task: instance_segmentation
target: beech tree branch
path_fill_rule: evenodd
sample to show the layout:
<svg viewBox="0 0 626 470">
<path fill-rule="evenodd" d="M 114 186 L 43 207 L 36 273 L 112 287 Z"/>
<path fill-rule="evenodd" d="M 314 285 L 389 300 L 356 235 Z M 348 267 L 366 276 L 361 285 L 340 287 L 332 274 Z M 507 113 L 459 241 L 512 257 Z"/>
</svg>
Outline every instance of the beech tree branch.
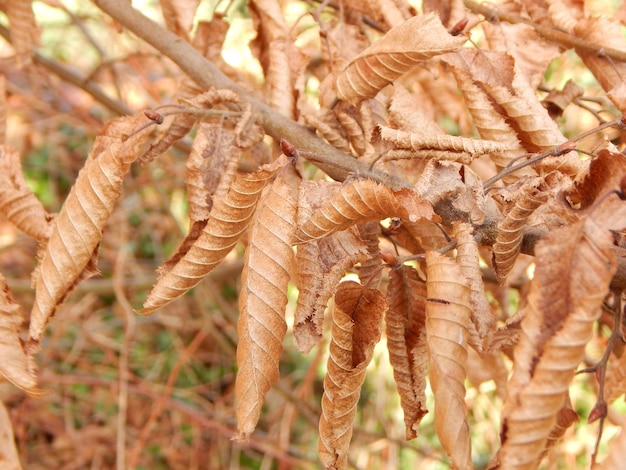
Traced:
<svg viewBox="0 0 626 470">
<path fill-rule="evenodd" d="M 343 153 L 317 137 L 307 129 L 273 109 L 249 94 L 243 87 L 231 80 L 183 39 L 172 33 L 134 9 L 127 0 L 93 0 L 98 7 L 137 36 L 172 60 L 195 81 L 204 88 L 230 89 L 238 93 L 243 101 L 252 105 L 262 121 L 266 132 L 278 142 L 282 137 L 297 147 L 314 152 L 318 158 L 313 163 L 334 179 L 341 181 L 354 174 L 373 179 L 393 188 L 410 187 L 409 183 L 385 172 L 371 169 L 363 163 Z"/>
<path fill-rule="evenodd" d="M 168 57 L 203 88 L 231 89 L 239 94 L 243 102 L 250 103 L 255 109 L 263 123 L 266 133 L 278 141 L 283 137 L 295 146 L 315 153 L 317 158 L 312 162 L 335 180 L 342 181 L 352 174 L 373 179 L 395 189 L 411 186 L 407 181 L 384 172 L 368 168 L 363 162 L 345 154 L 316 136 L 307 129 L 263 103 L 225 75 L 183 39 L 172 33 L 134 9 L 127 0 L 92 0 L 100 9 L 124 26 L 131 32 Z M 495 242 L 496 226 L 501 217 L 497 214 L 488 214 L 486 223 L 474 229 L 481 244 L 490 246 Z M 445 203 L 437 206 L 436 211 L 442 217 L 444 224 L 449 225 L 459 218 L 459 214 Z M 618 256 L 619 268 L 612 284 L 614 288 L 626 288 L 626 259 Z M 539 240 L 538 234 L 530 231 L 523 237 L 522 252 L 533 255 L 535 242 Z M 496 10 L 472 1 L 466 0 L 465 4 L 471 10 L 484 15 L 489 19 L 493 18 Z M 617 60 L 626 60 L 626 53 L 624 58 L 613 57 L 613 51 L 602 48 L 602 53 Z M 522 18 L 518 21 L 498 13 L 500 20 L 516 22 L 530 22 Z M 581 47 L 577 41 L 566 43 L 573 47 Z M 589 50 L 589 43 L 585 42 L 584 50 Z"/>
<path fill-rule="evenodd" d="M 464 4 L 470 11 L 484 16 L 487 21 L 491 22 L 495 20 L 502 21 L 513 24 L 526 24 L 532 26 L 536 32 L 545 38 L 563 45 L 569 48 L 573 48 L 588 53 L 597 55 L 599 57 L 607 57 L 620 62 L 626 62 L 626 51 L 605 47 L 562 31 L 558 29 L 546 26 L 536 23 L 530 19 L 510 14 L 500 11 L 491 3 L 481 3 L 471 0 L 465 0 Z"/>
</svg>

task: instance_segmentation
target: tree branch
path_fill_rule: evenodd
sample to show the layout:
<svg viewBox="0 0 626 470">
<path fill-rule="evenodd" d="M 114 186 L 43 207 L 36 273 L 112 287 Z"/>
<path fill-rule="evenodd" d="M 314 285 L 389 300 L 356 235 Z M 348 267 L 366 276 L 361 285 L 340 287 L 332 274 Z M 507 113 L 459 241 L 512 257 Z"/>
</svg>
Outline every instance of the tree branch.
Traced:
<svg viewBox="0 0 626 470">
<path fill-rule="evenodd" d="M 490 3 L 486 2 L 482 4 L 472 0 L 465 0 L 464 4 L 470 11 L 484 16 L 487 21 L 491 22 L 495 20 L 502 21 L 513 24 L 526 24 L 532 26 L 536 32 L 545 38 L 563 45 L 569 48 L 573 48 L 583 52 L 596 55 L 599 57 L 607 57 L 620 62 L 626 62 L 626 51 L 606 47 L 575 36 L 555 28 L 541 25 L 527 18 L 510 14 L 500 11 Z"/>
<path fill-rule="evenodd" d="M 238 93 L 243 101 L 252 104 L 263 123 L 266 132 L 278 142 L 282 137 L 297 147 L 314 152 L 318 158 L 313 163 L 334 179 L 341 181 L 354 174 L 373 179 L 393 188 L 410 187 L 408 182 L 384 172 L 371 169 L 365 164 L 343 153 L 317 137 L 304 127 L 276 111 L 249 94 L 245 89 L 226 76 L 182 38 L 172 33 L 134 9 L 127 0 L 93 0 L 99 8 L 146 42 L 172 60 L 195 81 L 204 88 L 230 89 Z"/>
<path fill-rule="evenodd" d="M 168 57 L 201 86 L 205 88 L 226 88 L 237 92 L 243 101 L 251 104 L 256 110 L 262 121 L 266 132 L 277 141 L 284 138 L 297 147 L 314 152 L 317 157 L 313 163 L 334 179 L 341 181 L 354 174 L 373 179 L 393 188 L 412 187 L 407 181 L 384 172 L 371 169 L 362 162 L 338 150 L 314 135 L 309 130 L 271 108 L 251 95 L 242 87 L 227 77 L 209 61 L 184 40 L 151 20 L 133 8 L 127 0 L 93 0 L 98 7 L 133 33 Z M 496 225 L 500 217 L 495 214 L 489 214 L 485 224 L 476 228 L 475 232 L 483 245 L 492 245 L 495 240 Z M 619 257 L 620 265 L 612 286 L 626 286 L 626 259 Z M 524 238 L 521 250 L 525 253 L 533 255 L 535 242 L 539 239 L 536 233 L 529 232 Z M 495 10 L 471 1 L 466 0 L 466 6 L 491 19 Z M 436 210 L 447 226 L 459 217 L 457 213 L 438 206 Z M 508 16 L 499 15 L 501 19 L 508 21 Z M 610 56 L 606 49 L 601 49 L 605 55 Z M 578 44 L 571 43 L 572 47 L 579 47 Z M 587 49 L 590 43 L 585 42 Z"/>
</svg>

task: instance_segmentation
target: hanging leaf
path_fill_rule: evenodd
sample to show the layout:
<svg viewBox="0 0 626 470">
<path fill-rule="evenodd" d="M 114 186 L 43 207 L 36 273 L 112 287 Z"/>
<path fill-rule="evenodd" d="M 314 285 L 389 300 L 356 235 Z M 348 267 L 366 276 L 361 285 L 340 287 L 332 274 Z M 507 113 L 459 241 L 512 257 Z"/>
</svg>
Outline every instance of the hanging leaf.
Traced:
<svg viewBox="0 0 626 470">
<path fill-rule="evenodd" d="M 285 310 L 288 301 L 287 290 L 293 259 L 292 239 L 295 227 L 296 209 L 296 189 L 283 175 L 293 166 L 289 165 L 266 190 L 260 200 L 259 207 L 253 223 L 245 256 L 242 277 L 242 288 L 239 299 L 239 309 L 237 358 L 238 370 L 236 382 L 237 421 L 240 438 L 245 439 L 254 431 L 260 415 L 265 395 L 271 386 L 279 377 L 279 361 L 282 350 L 282 341 L 286 331 Z"/>
<path fill-rule="evenodd" d="M 457 50 L 465 43 L 466 39 L 461 36 L 453 36 L 448 33 L 435 13 L 413 17 L 389 31 L 379 40 L 356 57 L 337 78 L 336 83 L 338 97 L 343 100 L 355 104 L 364 99 L 372 98 L 384 87 L 392 82 L 419 62 L 438 55 Z"/>
<path fill-rule="evenodd" d="M 120 117 L 110 120 L 98 136 L 83 168 L 80 172 L 59 214 L 52 223 L 52 232 L 41 258 L 38 272 L 33 281 L 35 286 L 35 298 L 30 321 L 30 341 L 36 344 L 41 339 L 46 325 L 59 306 L 79 281 L 95 274 L 95 259 L 103 228 L 113 211 L 115 203 L 120 196 L 124 177 L 139 154 L 141 146 L 153 128 L 144 126 L 146 119 L 142 112 L 133 116 Z"/>
<path fill-rule="evenodd" d="M 382 318 L 386 309 L 386 304 L 383 294 L 378 290 L 366 288 L 352 281 L 345 281 L 338 286 L 335 296 L 335 308 L 333 314 L 332 338 L 330 345 L 327 372 L 324 381 L 324 393 L 322 399 L 322 411 L 319 426 L 318 454 L 323 465 L 330 469 L 346 469 L 348 450 L 352 434 L 354 419 L 362 385 L 364 381 L 367 367 L 372 358 L 374 347 L 380 339 Z"/>
<path fill-rule="evenodd" d="M 537 208 L 543 204 L 548 200 L 549 192 L 539 189 L 535 180 L 533 182 L 522 187 L 518 193 L 514 196 L 514 205 L 508 212 L 503 220 L 498 223 L 498 232 L 496 238 L 496 242 L 493 247 L 493 263 L 498 282 L 502 283 L 510 273 L 521 248 L 524 230 L 527 220 Z"/>
<path fill-rule="evenodd" d="M 428 372 L 428 346 L 426 340 L 426 285 L 418 276 L 417 272 L 411 267 L 403 265 L 390 271 L 387 294 L 388 310 L 386 317 L 386 327 L 387 345 L 394 376 L 404 413 L 407 440 L 417 437 L 419 423 L 428 410 L 426 406 L 426 376 Z"/>
<path fill-rule="evenodd" d="M 297 250 L 295 279 L 299 292 L 294 321 L 294 336 L 299 350 L 303 353 L 307 353 L 322 339 L 324 314 L 329 298 L 333 295 L 339 282 L 346 272 L 358 262 L 366 261 L 367 247 L 354 226 L 347 230 L 335 233 L 327 237 L 300 245 Z M 325 202 L 324 198 L 332 193 L 327 182 L 303 181 L 300 186 L 298 221 L 305 220 Z"/>
<path fill-rule="evenodd" d="M 470 436 L 465 404 L 465 387 L 468 340 L 468 328 L 471 312 L 469 301 L 470 288 L 459 267 L 453 260 L 433 251 L 426 252 L 427 276 L 426 327 L 428 348 L 430 359 L 430 380 L 435 402 L 435 429 L 443 448 L 451 460 L 451 467 L 461 469 L 472 469 Z"/>
<path fill-rule="evenodd" d="M 379 220 L 389 217 L 397 217 L 415 222 L 420 219 L 432 220 L 434 213 L 430 203 L 416 195 L 413 191 L 406 189 L 395 191 L 371 180 L 355 180 L 344 186 L 328 200 L 329 201 L 300 226 L 296 233 L 296 242 L 301 243 L 320 238 L 353 225 L 365 222 L 369 220 Z"/>
<path fill-rule="evenodd" d="M 568 388 L 576 370 L 584 355 L 585 347 L 591 338 L 594 324 L 601 314 L 602 304 L 616 269 L 616 262 L 612 251 L 613 239 L 609 228 L 621 229 L 626 219 L 626 204 L 611 196 L 579 222 L 552 231 L 535 246 L 536 269 L 530 288 L 519 343 L 514 353 L 514 367 L 502 416 L 501 447 L 496 457 L 502 469 L 536 468 L 544 451 L 560 410 L 566 402 Z"/>
<path fill-rule="evenodd" d="M 23 175 L 19 154 L 9 147 L 3 146 L 0 150 L 0 213 L 4 213 L 8 219 L 19 229 L 40 242 L 47 242 L 51 231 L 50 221 L 53 217 L 48 214 L 41 203 L 27 185 Z"/>
<path fill-rule="evenodd" d="M 464 222 L 454 222 L 452 237 L 457 240 L 457 261 L 464 276 L 468 280 L 470 287 L 470 303 L 472 307 L 471 315 L 470 336 L 469 340 L 473 347 L 479 351 L 483 352 L 496 328 L 496 317 L 492 312 L 486 294 L 481 272 L 478 245 L 473 234 L 474 230 L 472 225 Z"/>
<path fill-rule="evenodd" d="M 215 200 L 211 213 L 202 233 L 176 265 L 166 272 L 162 272 L 139 313 L 146 315 L 166 305 L 184 294 L 204 279 L 223 259 L 233 248 L 247 228 L 263 189 L 279 168 L 285 164 L 284 156 L 254 173 L 238 175 L 227 194 Z"/>
<path fill-rule="evenodd" d="M 47 392 L 38 388 L 37 378 L 35 374 L 35 364 L 32 356 L 25 351 L 19 333 L 23 319 L 19 307 L 14 300 L 4 277 L 0 273 L 0 356 L 2 360 L 0 364 L 0 374 L 6 379 L 33 397 L 41 396 Z"/>
<path fill-rule="evenodd" d="M 3 438 L 0 442 L 0 466 L 6 470 L 21 470 L 22 468 L 19 455 L 15 443 L 15 439 L 11 417 L 4 403 L 0 400 L 0 432 Z"/>
</svg>

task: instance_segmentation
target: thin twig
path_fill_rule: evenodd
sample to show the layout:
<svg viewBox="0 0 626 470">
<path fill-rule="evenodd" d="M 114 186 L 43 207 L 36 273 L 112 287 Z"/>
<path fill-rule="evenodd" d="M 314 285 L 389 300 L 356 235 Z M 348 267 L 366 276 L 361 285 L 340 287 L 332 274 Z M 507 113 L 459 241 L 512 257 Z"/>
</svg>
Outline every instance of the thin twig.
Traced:
<svg viewBox="0 0 626 470">
<path fill-rule="evenodd" d="M 493 3 L 481 3 L 471 0 L 464 0 L 465 6 L 470 10 L 485 17 L 487 21 L 502 21 L 513 24 L 526 24 L 532 26 L 536 32 L 545 38 L 586 53 L 597 55 L 599 57 L 607 57 L 620 62 L 626 62 L 626 51 L 606 47 L 581 38 L 554 28 L 538 24 L 527 18 L 506 13 L 497 9 Z"/>
<path fill-rule="evenodd" d="M 248 91 L 227 77 L 222 72 L 184 40 L 154 22 L 135 9 L 125 0 L 94 0 L 95 4 L 103 11 L 127 28 L 133 33 L 171 59 L 194 80 L 204 88 L 231 89 L 240 95 L 243 103 L 250 103 L 258 113 L 263 123 L 266 132 L 278 142 L 282 138 L 287 139 L 297 147 L 309 150 L 317 155 L 316 165 L 334 179 L 343 181 L 351 174 L 357 173 L 361 176 L 373 179 L 393 188 L 397 189 L 411 186 L 407 181 L 384 172 L 376 170 L 370 170 L 367 165 L 345 154 L 316 136 L 304 127 L 250 95 Z"/>
<path fill-rule="evenodd" d="M 611 121 L 603 123 L 596 127 L 580 134 L 558 146 L 540 154 L 536 155 L 528 160 L 518 164 L 513 164 L 516 160 L 512 161 L 503 170 L 493 177 L 486 181 L 483 185 L 485 189 L 501 179 L 523 168 L 537 163 L 547 157 L 552 156 L 559 156 L 569 152 L 575 150 L 574 143 L 603 130 L 607 128 L 614 127 L 623 128 L 626 124 L 626 118 L 622 116 Z"/>
</svg>

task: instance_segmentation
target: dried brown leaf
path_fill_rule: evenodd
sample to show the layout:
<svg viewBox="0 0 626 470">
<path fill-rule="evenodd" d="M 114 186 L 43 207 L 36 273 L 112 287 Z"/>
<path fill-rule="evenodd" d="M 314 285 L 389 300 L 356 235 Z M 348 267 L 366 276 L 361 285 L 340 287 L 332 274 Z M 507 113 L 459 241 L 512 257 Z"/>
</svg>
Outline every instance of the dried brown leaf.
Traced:
<svg viewBox="0 0 626 470">
<path fill-rule="evenodd" d="M 0 354 L 2 358 L 0 365 L 0 374 L 6 379 L 33 397 L 42 396 L 45 392 L 38 388 L 37 378 L 35 374 L 35 363 L 31 355 L 26 353 L 19 335 L 20 327 L 23 321 L 22 315 L 19 307 L 13 298 L 4 277 L 0 273 Z"/>
<path fill-rule="evenodd" d="M 467 39 L 463 37 L 450 35 L 443 26 L 437 16 L 432 14 L 413 17 L 392 29 L 383 37 L 356 57 L 336 79 L 336 85 L 338 97 L 353 104 L 365 99 L 372 98 L 384 87 L 392 82 L 421 61 L 432 57 L 459 49 Z"/>
<path fill-rule="evenodd" d="M 37 26 L 31 0 L 15 0 L 7 3 L 5 12 L 9 20 L 11 28 L 10 32 L 11 42 L 16 52 L 16 59 L 18 66 L 22 67 L 28 65 L 32 62 L 33 51 L 39 42 L 39 30 Z"/>
<path fill-rule="evenodd" d="M 626 74 L 626 63 L 611 60 L 598 54 L 587 52 L 577 49 L 576 51 L 590 71 L 594 74 L 600 84 L 617 107 L 622 113 L 626 112 L 626 90 L 623 85 Z M 596 17 L 592 18 L 581 18 L 573 29 L 576 36 L 598 45 L 619 50 L 626 50 L 626 43 L 619 22 L 603 17 Z"/>
<path fill-rule="evenodd" d="M 53 217 L 48 214 L 42 204 L 29 188 L 23 176 L 19 154 L 9 147 L 3 146 L 0 149 L 0 213 L 4 213 L 11 222 L 19 229 L 40 242 L 47 242 L 51 231 L 50 221 Z"/>
<path fill-rule="evenodd" d="M 131 165 L 139 155 L 140 147 L 153 128 L 145 126 L 146 119 L 142 112 L 136 115 L 111 119 L 95 140 L 93 148 L 84 166 L 81 170 L 59 214 L 52 222 L 52 231 L 40 261 L 38 274 L 33 281 L 35 286 L 35 298 L 30 321 L 30 338 L 33 343 L 38 343 L 44 332 L 47 323 L 72 289 L 76 286 L 79 281 L 95 273 L 89 269 L 89 264 L 94 262 L 104 226 L 111 215 L 115 204 L 121 193 L 123 180 Z"/>
<path fill-rule="evenodd" d="M 471 308 L 469 302 L 470 287 L 455 261 L 436 252 L 430 251 L 426 253 L 427 275 L 426 327 L 428 348 L 430 359 L 430 380 L 435 402 L 435 426 L 438 437 L 446 454 L 451 458 L 451 468 L 466 469 L 473 468 L 471 458 L 471 444 L 465 404 L 465 387 L 468 340 L 468 326 L 470 322 Z"/>
<path fill-rule="evenodd" d="M 339 121 L 335 113 L 326 108 L 322 108 L 314 114 L 306 114 L 304 118 L 307 124 L 315 128 L 323 138 L 336 148 L 346 153 L 351 153 L 351 149 L 346 130 L 344 128 Z"/>
<path fill-rule="evenodd" d="M 492 312 L 487 298 L 481 272 L 478 245 L 474 236 L 473 225 L 463 222 L 454 222 L 452 236 L 457 242 L 457 261 L 463 274 L 470 284 L 470 303 L 472 307 L 471 318 L 471 323 L 468 327 L 473 326 L 469 340 L 471 345 L 480 352 L 484 350 L 496 328 L 496 317 Z"/>
<path fill-rule="evenodd" d="M 379 126 L 380 135 L 383 140 L 391 142 L 402 149 L 409 149 L 418 151 L 423 150 L 434 150 L 447 151 L 449 154 L 447 160 L 458 161 L 461 163 L 468 164 L 476 157 L 490 153 L 507 151 L 509 148 L 507 144 L 494 141 L 482 140 L 442 134 L 436 134 L 412 133 L 390 128 L 386 126 Z"/>
<path fill-rule="evenodd" d="M 514 367 L 502 416 L 501 448 L 496 458 L 502 469 L 537 468 L 557 419 L 557 414 L 566 403 L 567 391 L 576 369 L 583 358 L 585 348 L 592 335 L 594 322 L 599 318 L 604 298 L 608 292 L 611 279 L 616 269 L 616 262 L 612 252 L 613 238 L 610 229 L 621 229 L 626 219 L 626 205 L 615 197 L 610 197 L 579 222 L 552 231 L 535 246 L 536 269 L 531 285 L 524 317 L 521 323 L 522 330 L 519 343 L 514 353 Z"/>
<path fill-rule="evenodd" d="M 161 7 L 163 19 L 167 28 L 174 33 L 188 41 L 189 41 L 189 33 L 193 26 L 193 22 L 200 0 L 160 0 L 159 3 Z"/>
<path fill-rule="evenodd" d="M 142 164 L 146 164 L 152 161 L 169 149 L 176 141 L 182 138 L 189 133 L 197 119 L 197 115 L 192 113 L 182 113 L 176 115 L 164 135 L 145 152 L 139 159 Z M 239 103 L 239 97 L 236 93 L 230 90 L 221 90 L 211 89 L 199 95 L 194 96 L 195 92 L 195 88 L 190 84 L 188 85 L 184 83 L 179 91 L 180 99 L 188 106 L 196 108 L 210 108 L 220 103 L 226 102 Z"/>
<path fill-rule="evenodd" d="M 501 152 L 494 152 L 489 155 L 498 170 L 504 169 L 511 159 L 525 152 L 518 139 L 514 130 L 503 115 L 499 113 L 485 89 L 477 83 L 477 79 L 482 78 L 486 71 L 490 71 L 497 68 L 505 79 L 512 70 L 512 60 L 510 56 L 500 53 L 492 53 L 488 51 L 479 51 L 465 48 L 454 54 L 446 54 L 443 59 L 450 67 L 462 92 L 468 110 L 472 116 L 474 125 L 482 138 L 504 143 L 512 150 Z M 535 175 L 535 171 L 528 167 L 505 179 L 505 183 L 524 175 Z"/>
<path fill-rule="evenodd" d="M 330 346 L 322 400 L 322 411 L 319 426 L 318 454 L 323 465 L 328 469 L 346 469 L 348 450 L 352 434 L 354 419 L 362 385 L 364 381 L 367 366 L 372 358 L 374 347 L 380 339 L 382 318 L 387 307 L 384 296 L 379 290 L 366 288 L 352 281 L 345 281 L 338 286 L 335 296 L 335 308 L 333 314 L 332 338 Z"/>
<path fill-rule="evenodd" d="M 388 311 L 386 317 L 386 327 L 387 345 L 394 376 L 404 413 L 407 440 L 417 437 L 418 427 L 422 418 L 428 411 L 426 404 L 426 376 L 428 372 L 428 349 L 426 341 L 426 326 L 425 322 L 426 298 L 426 284 L 419 277 L 416 271 L 411 267 L 402 265 L 397 269 L 392 269 L 389 276 L 389 284 L 387 292 Z"/>
<path fill-rule="evenodd" d="M 287 329 L 285 318 L 285 308 L 287 304 L 287 290 L 293 259 L 292 242 L 296 219 L 296 188 L 280 174 L 263 194 L 251 230 L 242 273 L 242 288 L 239 299 L 239 309 L 237 358 L 238 368 L 235 391 L 237 403 L 237 420 L 240 437 L 245 439 L 254 431 L 260 415 L 265 396 L 271 385 L 279 379 L 279 362 L 282 351 L 282 341 Z"/>
<path fill-rule="evenodd" d="M 344 186 L 330 198 L 328 202 L 317 211 L 299 227 L 296 233 L 296 243 L 303 243 L 311 240 L 318 239 L 353 225 L 372 220 L 379 220 L 389 217 L 397 217 L 413 221 L 420 219 L 432 220 L 434 213 L 430 203 L 416 195 L 413 191 L 406 189 L 395 191 L 371 180 L 354 180 Z"/>
<path fill-rule="evenodd" d="M 295 279 L 299 292 L 294 322 L 294 336 L 299 350 L 303 353 L 307 353 L 321 340 L 324 314 L 329 298 L 333 295 L 337 285 L 346 272 L 358 262 L 365 262 L 368 249 L 354 226 L 347 230 L 335 233 L 328 237 L 298 246 L 296 257 L 296 266 Z M 300 186 L 298 217 L 298 223 L 309 218 L 341 184 L 317 181 L 303 181 Z"/>
<path fill-rule="evenodd" d="M 186 173 L 185 180 L 187 187 L 187 197 L 189 205 L 188 215 L 191 221 L 207 220 L 212 206 L 213 195 L 218 196 L 223 195 L 234 179 L 241 152 L 234 142 L 235 138 L 234 132 L 218 124 L 206 123 L 200 123 L 186 164 Z M 222 191 L 218 191 L 218 186 L 226 188 Z"/>
<path fill-rule="evenodd" d="M 362 261 L 357 271 L 361 284 L 367 287 L 374 288 L 378 287 L 382 274 L 383 268 L 379 245 L 379 237 L 381 233 L 381 229 L 380 224 L 376 221 L 371 221 L 357 226 L 358 233 L 360 237 L 365 243 L 367 247 L 368 255 L 366 260 Z"/>
<path fill-rule="evenodd" d="M 514 198 L 514 205 L 506 214 L 504 219 L 498 223 L 498 232 L 496 238 L 496 242 L 493 247 L 493 263 L 498 282 L 502 283 L 506 279 L 510 272 L 520 251 L 525 227 L 528 219 L 536 209 L 547 201 L 549 196 L 549 192 L 542 190 L 537 187 L 537 181 L 535 180 L 521 187 Z"/>
<path fill-rule="evenodd" d="M 4 437 L 0 441 L 0 467 L 6 470 L 21 470 L 22 468 L 19 455 L 15 443 L 15 439 L 10 415 L 9 414 L 4 403 L 0 400 L 0 434 Z"/>
<path fill-rule="evenodd" d="M 263 167 L 254 173 L 238 175 L 227 194 L 215 200 L 208 220 L 202 233 L 186 253 L 170 271 L 161 274 L 145 302 L 143 308 L 138 313 L 149 314 L 183 295 L 208 275 L 231 250 L 239 240 L 247 228 L 263 189 L 281 165 L 285 165 L 285 158 L 280 158 L 272 164 Z"/>
</svg>

